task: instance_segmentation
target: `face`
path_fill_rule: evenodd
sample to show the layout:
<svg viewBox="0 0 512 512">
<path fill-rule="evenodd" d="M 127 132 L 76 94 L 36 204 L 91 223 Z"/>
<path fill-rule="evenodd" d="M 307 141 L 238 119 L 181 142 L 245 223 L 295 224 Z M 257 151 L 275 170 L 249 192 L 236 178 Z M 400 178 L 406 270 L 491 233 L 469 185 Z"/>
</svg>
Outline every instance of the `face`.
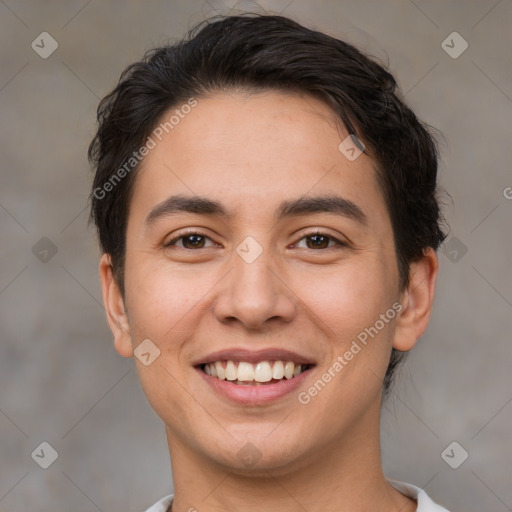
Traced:
<svg viewBox="0 0 512 512">
<path fill-rule="evenodd" d="M 127 357 L 145 339 L 146 362 L 159 354 L 149 366 L 136 359 L 140 380 L 150 404 L 165 423 L 170 445 L 185 447 L 196 456 L 241 471 L 249 470 L 244 453 L 257 457 L 260 470 L 305 464 L 314 457 L 377 428 L 382 384 L 393 343 L 396 347 L 401 310 L 407 311 L 407 296 L 400 292 L 392 227 L 370 158 L 364 154 L 350 162 L 338 148 L 348 134 L 339 127 L 331 110 L 317 99 L 273 92 L 250 95 L 222 94 L 197 99 L 197 105 L 149 152 L 138 174 L 130 207 L 126 237 L 125 302 L 119 307 L 114 329 L 116 349 Z M 229 377 L 246 383 L 254 375 L 268 383 L 243 385 L 219 379 L 204 364 L 218 361 Z M 104 296 L 114 314 L 120 301 L 116 285 L 103 274 Z M 304 371 L 293 378 L 278 378 L 283 374 L 277 361 L 293 362 Z"/>
</svg>

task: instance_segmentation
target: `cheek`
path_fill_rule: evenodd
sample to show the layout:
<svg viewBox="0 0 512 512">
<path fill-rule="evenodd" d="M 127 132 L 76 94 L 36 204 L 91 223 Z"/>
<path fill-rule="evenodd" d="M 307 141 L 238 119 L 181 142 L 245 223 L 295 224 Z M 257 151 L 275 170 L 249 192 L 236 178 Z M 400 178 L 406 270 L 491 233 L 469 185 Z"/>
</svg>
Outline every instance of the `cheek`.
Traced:
<svg viewBox="0 0 512 512">
<path fill-rule="evenodd" d="M 371 262 L 365 261 L 360 264 L 340 265 L 340 267 L 329 270 L 327 276 L 324 268 L 303 272 L 297 275 L 294 288 L 305 305 L 330 328 L 329 337 L 335 336 L 342 341 L 357 335 L 362 329 L 372 324 L 391 306 L 392 296 L 388 292 L 389 286 L 385 271 L 377 260 Z"/>
<path fill-rule="evenodd" d="M 205 274 L 195 275 L 176 268 L 166 263 L 149 263 L 142 258 L 127 262 L 127 273 L 130 277 L 126 287 L 128 304 L 130 311 L 130 328 L 134 345 L 145 339 L 149 339 L 160 349 L 160 354 L 151 365 L 145 366 L 137 361 L 136 366 L 142 388 L 148 401 L 160 417 L 168 424 L 173 423 L 168 417 L 170 411 L 182 418 L 186 418 L 190 407 L 189 393 L 184 390 L 182 383 L 185 379 L 180 361 L 183 347 L 194 333 L 197 328 L 197 315 L 200 314 L 202 301 L 215 282 L 213 278 L 208 279 Z"/>
<path fill-rule="evenodd" d="M 166 262 L 152 263 L 134 258 L 131 263 L 127 261 L 127 275 L 131 278 L 126 280 L 127 299 L 130 312 L 130 326 L 138 338 L 145 337 L 153 340 L 167 350 L 172 349 L 173 344 L 168 342 L 178 336 L 183 338 L 183 333 L 191 319 L 198 311 L 217 281 L 214 270 L 203 270 L 200 274 L 196 271 L 192 272 Z"/>
</svg>

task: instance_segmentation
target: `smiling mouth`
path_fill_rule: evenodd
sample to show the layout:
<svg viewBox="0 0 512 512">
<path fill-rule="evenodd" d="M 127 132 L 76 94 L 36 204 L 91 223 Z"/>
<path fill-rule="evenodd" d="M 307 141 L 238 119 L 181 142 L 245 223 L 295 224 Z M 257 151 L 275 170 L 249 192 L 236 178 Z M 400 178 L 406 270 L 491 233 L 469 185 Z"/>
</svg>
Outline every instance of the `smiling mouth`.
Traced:
<svg viewBox="0 0 512 512">
<path fill-rule="evenodd" d="M 286 380 L 291 380 L 315 365 L 295 363 L 291 361 L 285 361 L 281 360 L 271 361 L 265 360 L 254 364 L 243 361 L 224 360 L 222 361 L 216 361 L 198 366 L 206 374 L 216 379 L 229 381 L 235 384 L 243 386 L 258 386 L 277 383 Z"/>
</svg>

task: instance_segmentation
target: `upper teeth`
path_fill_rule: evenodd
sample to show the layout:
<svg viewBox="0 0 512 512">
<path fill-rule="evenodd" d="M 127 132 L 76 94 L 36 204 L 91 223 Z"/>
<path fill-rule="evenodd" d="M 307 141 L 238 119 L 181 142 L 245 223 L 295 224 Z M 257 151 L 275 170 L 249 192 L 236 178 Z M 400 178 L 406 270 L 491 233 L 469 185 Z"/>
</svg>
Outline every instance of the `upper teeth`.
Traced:
<svg viewBox="0 0 512 512">
<path fill-rule="evenodd" d="M 246 381 L 267 382 L 273 379 L 281 379 L 284 377 L 290 379 L 297 376 L 306 369 L 306 365 L 296 364 L 291 361 L 273 361 L 275 362 L 263 361 L 254 365 L 248 362 L 235 362 L 229 360 L 227 361 L 218 361 L 204 365 L 204 370 L 207 374 L 222 380 L 237 381 Z"/>
</svg>

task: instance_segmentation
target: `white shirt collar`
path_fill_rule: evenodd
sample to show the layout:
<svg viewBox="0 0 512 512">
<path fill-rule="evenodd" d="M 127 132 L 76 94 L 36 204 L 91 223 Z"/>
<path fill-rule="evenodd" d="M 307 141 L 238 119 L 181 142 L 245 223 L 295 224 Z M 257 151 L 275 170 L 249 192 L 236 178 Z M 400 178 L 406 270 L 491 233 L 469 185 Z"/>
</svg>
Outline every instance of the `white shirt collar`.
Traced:
<svg viewBox="0 0 512 512">
<path fill-rule="evenodd" d="M 445 508 L 436 504 L 432 501 L 425 491 L 415 486 L 401 482 L 395 481 L 388 479 L 388 482 L 404 495 L 417 501 L 417 507 L 416 512 L 450 512 Z"/>
<path fill-rule="evenodd" d="M 392 480 L 388 480 L 390 484 L 394 486 L 396 489 L 407 497 L 414 499 L 418 503 L 416 512 L 449 512 L 448 510 L 441 506 L 434 503 L 429 497 L 424 490 L 409 484 Z M 144 512 L 166 512 L 173 499 L 172 493 L 171 495 L 164 497 Z"/>
</svg>

